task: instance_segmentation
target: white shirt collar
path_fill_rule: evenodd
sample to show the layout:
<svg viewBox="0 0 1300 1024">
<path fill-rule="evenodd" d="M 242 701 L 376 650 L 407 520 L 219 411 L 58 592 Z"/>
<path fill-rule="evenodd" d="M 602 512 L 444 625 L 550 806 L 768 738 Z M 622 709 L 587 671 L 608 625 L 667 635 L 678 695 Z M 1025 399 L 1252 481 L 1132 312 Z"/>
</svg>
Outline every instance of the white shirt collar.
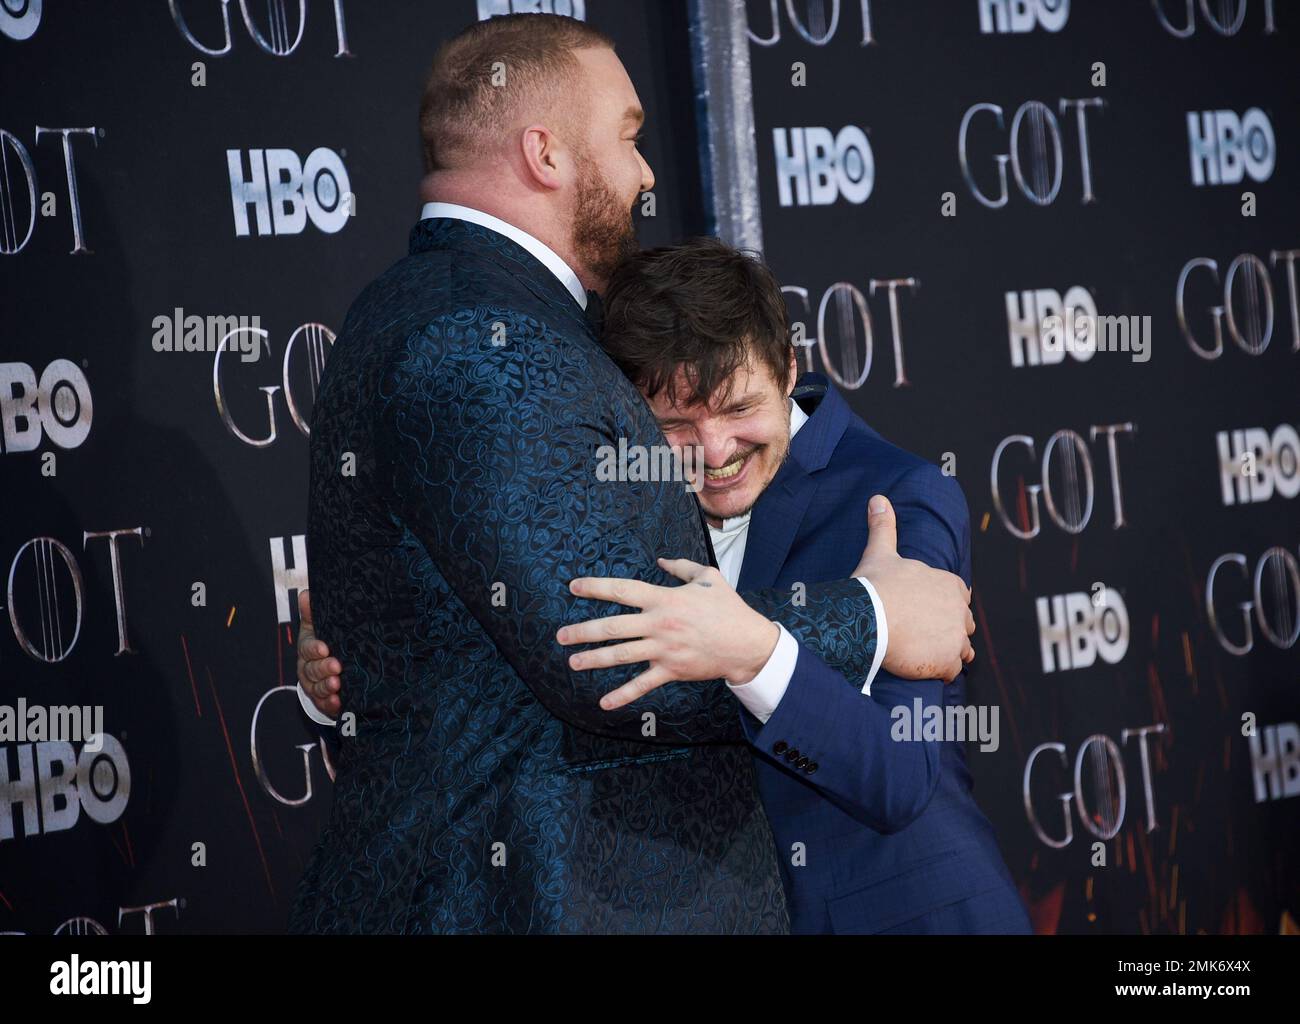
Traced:
<svg viewBox="0 0 1300 1024">
<path fill-rule="evenodd" d="M 550 270 L 572 295 L 581 308 L 585 310 L 587 305 L 587 293 L 576 273 L 557 253 L 534 236 L 494 216 L 473 208 L 451 203 L 430 202 L 423 205 L 421 219 L 446 218 L 462 220 L 480 225 L 507 237 L 525 249 Z"/>
<path fill-rule="evenodd" d="M 720 534 L 729 534 L 739 529 L 747 527 L 751 513 L 747 512 L 740 516 L 724 519 L 720 527 L 710 526 L 710 530 Z M 799 430 L 809 418 L 792 398 L 791 400 L 790 431 L 791 440 Z"/>
<path fill-rule="evenodd" d="M 791 399 L 791 407 L 790 430 L 791 440 L 795 436 L 800 428 L 806 423 L 809 418 L 807 414 L 803 412 L 798 403 Z"/>
</svg>

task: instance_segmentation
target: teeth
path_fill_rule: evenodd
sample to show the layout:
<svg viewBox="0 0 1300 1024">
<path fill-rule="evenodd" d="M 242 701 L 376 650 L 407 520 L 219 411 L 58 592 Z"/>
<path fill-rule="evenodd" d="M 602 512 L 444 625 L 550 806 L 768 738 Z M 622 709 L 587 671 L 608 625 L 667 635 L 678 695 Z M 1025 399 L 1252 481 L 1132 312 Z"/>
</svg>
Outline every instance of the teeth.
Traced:
<svg viewBox="0 0 1300 1024">
<path fill-rule="evenodd" d="M 717 470 L 705 468 L 705 473 L 706 477 L 712 480 L 718 480 L 732 477 L 739 473 L 746 460 L 743 459 Z"/>
</svg>

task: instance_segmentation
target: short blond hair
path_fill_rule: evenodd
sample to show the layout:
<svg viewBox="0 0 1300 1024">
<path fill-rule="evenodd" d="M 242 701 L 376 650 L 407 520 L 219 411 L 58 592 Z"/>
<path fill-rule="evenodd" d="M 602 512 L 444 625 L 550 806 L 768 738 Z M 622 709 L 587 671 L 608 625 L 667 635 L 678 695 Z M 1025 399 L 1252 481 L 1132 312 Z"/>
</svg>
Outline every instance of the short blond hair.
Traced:
<svg viewBox="0 0 1300 1024">
<path fill-rule="evenodd" d="M 491 151 L 527 110 L 547 111 L 564 109 L 561 101 L 573 104 L 578 68 L 574 50 L 602 47 L 614 49 L 614 42 L 601 31 L 565 15 L 519 14 L 494 17 L 474 24 L 443 44 L 434 60 L 424 88 L 419 120 L 426 173 L 455 168 Z"/>
</svg>

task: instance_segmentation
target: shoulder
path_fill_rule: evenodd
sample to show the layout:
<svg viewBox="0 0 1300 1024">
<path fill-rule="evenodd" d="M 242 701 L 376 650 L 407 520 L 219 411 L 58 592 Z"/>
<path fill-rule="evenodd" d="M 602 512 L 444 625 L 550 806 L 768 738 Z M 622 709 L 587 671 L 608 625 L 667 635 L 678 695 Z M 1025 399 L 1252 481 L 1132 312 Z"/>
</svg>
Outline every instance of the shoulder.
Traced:
<svg viewBox="0 0 1300 1024">
<path fill-rule="evenodd" d="M 889 497 L 896 507 L 901 504 L 920 505 L 930 510 L 955 528 L 964 528 L 969 519 L 967 502 L 955 475 L 946 472 L 937 465 L 888 441 L 855 413 L 851 413 L 849 423 L 832 456 L 830 467 L 854 474 L 862 487 Z"/>
</svg>

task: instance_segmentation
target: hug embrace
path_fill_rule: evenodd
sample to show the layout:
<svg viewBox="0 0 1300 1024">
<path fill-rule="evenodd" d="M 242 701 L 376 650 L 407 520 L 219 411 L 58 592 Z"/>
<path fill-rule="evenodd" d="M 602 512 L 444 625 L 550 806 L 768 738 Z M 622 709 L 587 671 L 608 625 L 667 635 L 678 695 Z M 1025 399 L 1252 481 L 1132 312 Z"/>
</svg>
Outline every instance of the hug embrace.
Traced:
<svg viewBox="0 0 1300 1024">
<path fill-rule="evenodd" d="M 299 675 L 306 712 L 339 736 L 332 812 L 296 893 L 290 929 L 299 933 L 1028 933 L 1029 923 L 989 823 L 975 802 L 962 744 L 940 737 L 894 739 L 892 709 L 965 705 L 964 665 L 973 659 L 968 508 L 957 484 L 933 466 L 885 441 L 817 374 L 798 374 L 781 289 L 757 257 L 710 238 L 638 252 L 631 209 L 655 179 L 638 149 L 642 105 L 608 38 L 580 21 L 539 14 L 484 20 L 442 46 L 429 76 L 419 118 L 427 169 L 408 253 L 366 288 L 351 308 L 323 376 L 312 423 L 308 545 L 314 586 L 302 599 Z M 665 446 L 702 452 L 700 485 L 599 471 L 602 451 Z"/>
</svg>

